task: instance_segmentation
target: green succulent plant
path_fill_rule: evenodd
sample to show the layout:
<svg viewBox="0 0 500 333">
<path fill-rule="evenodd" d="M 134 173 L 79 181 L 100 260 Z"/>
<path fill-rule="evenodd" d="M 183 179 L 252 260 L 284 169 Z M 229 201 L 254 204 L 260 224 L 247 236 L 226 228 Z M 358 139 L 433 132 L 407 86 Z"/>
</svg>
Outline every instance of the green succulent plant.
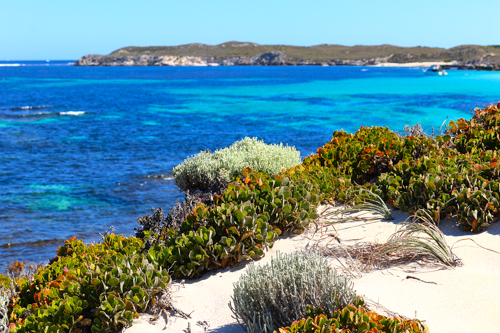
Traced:
<svg viewBox="0 0 500 333">
<path fill-rule="evenodd" d="M 136 238 L 112 235 L 107 235 L 101 243 L 87 245 L 73 237 L 57 250 L 58 255 L 51 264 L 38 271 L 32 280 L 22 279 L 18 281 L 19 293 L 14 300 L 13 309 L 10 315 L 10 322 L 15 324 L 11 332 L 71 332 L 75 330 L 99 332 L 112 332 L 131 324 L 132 320 L 145 310 L 156 295 L 169 286 L 170 276 L 158 263 L 140 254 L 143 245 L 142 241 Z"/>
<path fill-rule="evenodd" d="M 369 333 L 375 333 L 379 332 L 390 333 L 430 333 L 426 325 L 418 320 L 407 320 L 399 318 L 393 318 L 382 316 L 374 312 L 367 310 L 360 305 L 356 306 L 350 305 L 338 310 L 331 316 L 327 316 L 323 314 L 313 315 L 298 321 L 293 322 L 290 326 L 279 329 L 279 333 L 346 333 L 350 332 Z"/>
</svg>

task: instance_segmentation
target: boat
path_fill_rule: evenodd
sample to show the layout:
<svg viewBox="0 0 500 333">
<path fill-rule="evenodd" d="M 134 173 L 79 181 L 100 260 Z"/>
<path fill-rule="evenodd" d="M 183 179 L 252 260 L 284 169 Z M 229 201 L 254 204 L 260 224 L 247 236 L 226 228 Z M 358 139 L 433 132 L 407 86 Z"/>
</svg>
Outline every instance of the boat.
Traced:
<svg viewBox="0 0 500 333">
<path fill-rule="evenodd" d="M 437 75 L 448 75 L 448 74 L 445 70 L 444 71 L 440 65 L 433 65 L 428 68 L 424 70 L 425 75 L 426 74 Z"/>
</svg>

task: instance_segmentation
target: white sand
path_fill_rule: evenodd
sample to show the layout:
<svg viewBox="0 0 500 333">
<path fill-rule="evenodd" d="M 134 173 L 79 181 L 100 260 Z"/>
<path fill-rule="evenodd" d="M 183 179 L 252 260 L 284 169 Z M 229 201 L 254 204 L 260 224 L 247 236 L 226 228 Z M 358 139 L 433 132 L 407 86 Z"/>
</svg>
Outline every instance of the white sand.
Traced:
<svg viewBox="0 0 500 333">
<path fill-rule="evenodd" d="M 472 332 L 500 332 L 500 254 L 483 249 L 469 239 L 456 244 L 452 251 L 463 261 L 463 266 L 450 269 L 429 271 L 429 268 L 418 268 L 415 272 L 408 273 L 399 268 L 378 270 L 363 274 L 361 278 L 354 279 L 354 288 L 358 294 L 379 303 L 388 309 L 410 318 L 416 318 L 425 321 L 431 332 L 445 333 Z M 175 305 L 186 313 L 191 313 L 191 319 L 184 319 L 171 312 L 167 323 L 164 316 L 153 325 L 149 323 L 145 314 L 135 321 L 133 326 L 122 331 L 126 333 L 139 332 L 188 332 L 188 322 L 192 332 L 203 332 L 204 328 L 196 323 L 205 322 L 209 325 L 207 331 L 225 333 L 245 331 L 234 319 L 228 305 L 232 292 L 233 284 L 246 269 L 247 263 L 237 267 L 209 273 L 196 280 L 188 280 L 182 285 L 178 282 L 173 284 Z M 362 241 L 375 241 L 384 242 L 396 230 L 396 223 L 404 221 L 408 215 L 396 210 L 393 221 L 350 222 L 334 226 L 342 244 L 353 244 L 349 240 L 363 238 Z M 454 221 L 444 220 L 440 227 L 449 245 L 453 245 L 457 240 L 472 238 L 482 246 L 500 252 L 500 222 L 492 225 L 484 232 L 477 234 L 466 233 L 457 228 Z M 309 241 L 311 232 L 278 240 L 270 251 L 255 264 L 268 263 L 277 251 L 285 253 L 303 249 Z M 434 284 L 406 278 L 408 275 Z M 337 260 L 332 260 L 332 265 L 339 266 Z"/>
<path fill-rule="evenodd" d="M 372 66 L 376 67 L 429 67 L 433 65 L 445 65 L 456 66 L 458 62 L 413 62 L 409 63 L 379 63 L 375 65 Z"/>
</svg>

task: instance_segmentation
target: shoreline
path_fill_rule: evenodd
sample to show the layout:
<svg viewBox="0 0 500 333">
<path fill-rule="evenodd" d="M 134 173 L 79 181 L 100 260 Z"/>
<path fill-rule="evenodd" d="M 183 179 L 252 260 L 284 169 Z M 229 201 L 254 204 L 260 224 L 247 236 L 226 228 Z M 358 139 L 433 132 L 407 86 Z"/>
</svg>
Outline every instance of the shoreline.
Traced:
<svg viewBox="0 0 500 333">
<path fill-rule="evenodd" d="M 380 63 L 370 66 L 373 67 L 402 67 L 406 68 L 413 67 L 418 67 L 427 68 L 433 65 L 440 65 L 440 66 L 449 68 L 450 67 L 458 67 L 458 62 L 442 62 L 437 61 L 435 62 L 422 62 L 400 63 Z"/>
<path fill-rule="evenodd" d="M 500 65 L 487 63 L 475 64 L 469 64 L 461 62 L 451 61 L 453 62 L 435 61 L 400 63 L 390 62 L 379 62 L 351 61 L 341 60 L 334 62 L 323 62 L 307 61 L 295 63 L 285 63 L 281 64 L 261 62 L 253 63 L 212 62 L 208 62 L 203 59 L 199 59 L 195 57 L 184 57 L 190 59 L 178 58 L 165 61 L 161 59 L 155 59 L 145 62 L 139 59 L 107 59 L 106 62 L 97 62 L 93 60 L 87 61 L 87 60 L 75 62 L 72 66 L 85 67 L 188 67 L 192 68 L 197 67 L 374 67 L 378 68 L 382 67 L 387 68 L 428 68 L 434 65 L 438 65 L 447 70 L 453 68 L 459 70 L 494 71 L 500 71 Z"/>
</svg>

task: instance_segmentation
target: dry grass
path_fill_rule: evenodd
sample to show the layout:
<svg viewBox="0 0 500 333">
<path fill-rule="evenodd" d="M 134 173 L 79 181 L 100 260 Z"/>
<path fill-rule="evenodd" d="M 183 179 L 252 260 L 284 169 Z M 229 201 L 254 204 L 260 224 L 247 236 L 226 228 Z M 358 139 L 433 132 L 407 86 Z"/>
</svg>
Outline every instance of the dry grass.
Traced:
<svg viewBox="0 0 500 333">
<path fill-rule="evenodd" d="M 364 220 L 369 220 L 374 218 L 370 218 L 362 217 L 367 213 L 372 213 L 378 215 L 387 220 L 394 220 L 391 211 L 387 206 L 381 197 L 374 193 L 363 188 L 358 188 L 347 196 L 351 197 L 353 202 L 359 202 L 358 204 L 350 205 L 338 205 L 334 203 L 330 203 L 329 207 L 323 211 L 321 215 L 322 219 L 321 223 L 323 227 L 346 222 Z"/>
<path fill-rule="evenodd" d="M 339 221 L 363 221 L 364 219 L 358 216 L 347 218 L 340 218 L 336 221 L 326 221 L 321 219 L 313 236 L 313 244 L 310 248 L 326 256 L 334 257 L 340 262 L 344 269 L 354 276 L 361 276 L 363 272 L 369 272 L 375 269 L 383 269 L 395 266 L 399 266 L 408 269 L 413 264 L 423 267 L 434 269 L 440 269 L 458 266 L 462 264 L 452 251 L 438 227 L 433 223 L 430 214 L 425 211 L 420 211 L 419 216 L 415 215 L 410 217 L 411 221 L 406 221 L 398 224 L 398 230 L 384 243 L 358 242 L 352 245 L 345 245 L 341 243 L 336 232 L 324 233 L 325 226 L 331 226 Z M 319 238 L 314 239 L 317 232 L 321 232 Z"/>
</svg>

